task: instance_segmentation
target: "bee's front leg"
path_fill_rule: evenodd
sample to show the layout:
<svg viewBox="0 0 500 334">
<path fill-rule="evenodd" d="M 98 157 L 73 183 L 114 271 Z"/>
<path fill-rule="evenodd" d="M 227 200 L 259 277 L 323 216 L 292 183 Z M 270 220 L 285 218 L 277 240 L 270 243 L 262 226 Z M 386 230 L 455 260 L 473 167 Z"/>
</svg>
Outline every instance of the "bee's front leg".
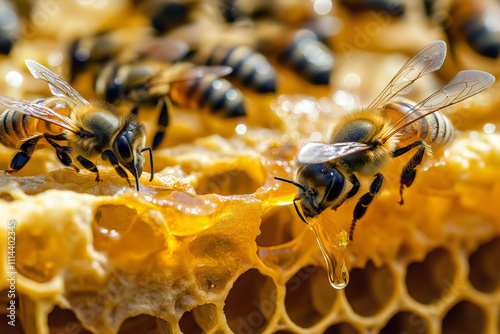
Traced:
<svg viewBox="0 0 500 334">
<path fill-rule="evenodd" d="M 96 177 L 95 181 L 97 182 L 101 181 L 98 169 L 97 169 L 96 165 L 89 160 L 81 156 L 77 156 L 77 158 L 76 158 L 78 161 L 83 167 L 91 172 L 96 174 Z"/>
</svg>

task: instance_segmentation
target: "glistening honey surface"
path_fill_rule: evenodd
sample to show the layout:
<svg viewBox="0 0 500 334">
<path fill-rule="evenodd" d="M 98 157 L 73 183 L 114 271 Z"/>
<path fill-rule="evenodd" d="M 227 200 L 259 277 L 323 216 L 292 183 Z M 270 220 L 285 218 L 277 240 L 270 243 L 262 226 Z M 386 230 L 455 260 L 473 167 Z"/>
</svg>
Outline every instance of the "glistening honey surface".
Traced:
<svg viewBox="0 0 500 334">
<path fill-rule="evenodd" d="M 339 114 L 369 103 L 416 48 L 442 35 L 434 30 L 428 36 L 425 24 L 412 13 L 407 20 L 387 23 L 370 44 L 344 57 L 340 46 L 354 39 L 356 30 L 344 30 L 337 39 L 340 57 L 331 87 L 314 87 L 277 63 L 281 79 L 277 93 L 263 96 L 244 91 L 249 103 L 247 121 L 225 120 L 180 109 L 174 111 L 165 143 L 155 153 L 155 180 L 150 183 L 147 170 L 141 178 L 141 192 L 136 193 L 110 168 L 100 165 L 102 182 L 96 183 L 92 174 L 61 167 L 52 151 L 37 152 L 25 168 L 16 175 L 0 174 L 0 209 L 2 221 L 16 220 L 17 327 L 8 326 L 2 313 L 1 333 L 305 333 L 500 333 L 500 217 L 497 206 L 500 196 L 500 137 L 498 133 L 498 90 L 497 86 L 447 112 L 459 132 L 451 146 L 427 160 L 414 185 L 404 191 L 405 205 L 399 206 L 398 181 L 404 159 L 393 162 L 384 173 L 387 182 L 357 225 L 353 242 L 345 243 L 356 200 L 348 201 L 336 211 L 328 210 L 308 226 L 299 219 L 291 203 L 296 193 L 296 187 L 274 180 L 275 176 L 293 178 L 294 156 L 307 139 L 319 140 Z M 1 94 L 28 98 L 50 94 L 43 83 L 36 82 L 24 69 L 23 60 L 28 57 L 47 65 L 68 38 L 95 25 L 113 28 L 118 24 L 102 13 L 131 14 L 119 1 L 109 1 L 103 9 L 95 4 L 75 5 L 84 16 L 93 16 L 92 26 L 80 24 L 69 13 L 76 9 L 68 3 L 60 3 L 54 19 L 39 27 L 36 38 L 21 40 L 9 57 L 1 58 L 1 78 L 14 70 L 22 76 L 23 84 L 14 88 L 3 78 Z M 411 98 L 420 100 L 462 68 L 448 58 L 444 71 L 416 82 Z M 2 274 L 0 300 L 8 304 L 6 225 L 2 222 L 0 244 Z M 0 147 L 0 168 L 6 169 L 15 151 Z M 353 26 L 365 31 L 370 25 L 370 16 L 351 17 Z M 151 136 L 156 116 L 151 109 L 142 114 Z M 92 92 L 81 82 L 78 88 L 85 97 Z M 334 289 L 331 284 L 343 285 L 348 274 L 349 282 L 344 289 Z M 64 57 L 60 67 L 62 76 L 67 61 Z M 320 234 L 324 252 L 315 239 Z M 366 188 L 370 179 L 361 180 Z M 346 12 L 338 11 L 343 20 Z"/>
</svg>

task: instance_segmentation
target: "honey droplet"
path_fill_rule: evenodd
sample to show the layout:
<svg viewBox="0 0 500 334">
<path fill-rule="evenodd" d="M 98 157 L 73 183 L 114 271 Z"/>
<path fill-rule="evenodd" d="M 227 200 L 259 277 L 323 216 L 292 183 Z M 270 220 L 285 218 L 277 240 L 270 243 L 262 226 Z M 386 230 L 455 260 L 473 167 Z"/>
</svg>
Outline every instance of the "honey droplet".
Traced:
<svg viewBox="0 0 500 334">
<path fill-rule="evenodd" d="M 345 263 L 345 250 L 349 239 L 347 233 L 323 215 L 318 216 L 309 220 L 308 224 L 315 235 L 326 262 L 329 281 L 332 286 L 337 289 L 342 289 L 347 286 L 349 279 L 349 275 Z"/>
</svg>

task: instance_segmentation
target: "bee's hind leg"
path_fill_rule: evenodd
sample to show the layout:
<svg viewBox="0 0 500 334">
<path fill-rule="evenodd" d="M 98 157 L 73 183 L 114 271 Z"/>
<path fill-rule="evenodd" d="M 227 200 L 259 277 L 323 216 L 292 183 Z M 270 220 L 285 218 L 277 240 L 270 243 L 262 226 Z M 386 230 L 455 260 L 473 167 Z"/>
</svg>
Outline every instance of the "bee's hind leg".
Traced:
<svg viewBox="0 0 500 334">
<path fill-rule="evenodd" d="M 23 143 L 20 147 L 21 152 L 16 153 L 10 164 L 11 169 L 5 171 L 10 174 L 14 173 L 18 171 L 24 167 L 31 157 L 39 140 L 44 136 L 40 135 L 31 138 Z"/>
<path fill-rule="evenodd" d="M 354 210 L 354 216 L 351 225 L 349 233 L 349 238 L 352 242 L 353 238 L 353 235 L 357 220 L 363 217 L 366 212 L 368 206 L 372 201 L 376 194 L 380 191 L 384 178 L 382 174 L 379 173 L 375 175 L 375 180 L 371 183 L 369 192 L 365 194 L 359 199 L 357 204 Z"/>
<path fill-rule="evenodd" d="M 407 187 L 411 186 L 416 176 L 416 167 L 421 164 L 426 150 L 429 147 L 422 141 L 417 141 L 407 146 L 397 150 L 393 153 L 393 157 L 396 157 L 405 153 L 415 147 L 420 146 L 417 151 L 410 160 L 404 167 L 401 174 L 400 183 L 400 189 L 399 191 L 401 200 L 398 204 L 404 204 L 403 193 L 404 187 L 409 188 Z"/>
</svg>

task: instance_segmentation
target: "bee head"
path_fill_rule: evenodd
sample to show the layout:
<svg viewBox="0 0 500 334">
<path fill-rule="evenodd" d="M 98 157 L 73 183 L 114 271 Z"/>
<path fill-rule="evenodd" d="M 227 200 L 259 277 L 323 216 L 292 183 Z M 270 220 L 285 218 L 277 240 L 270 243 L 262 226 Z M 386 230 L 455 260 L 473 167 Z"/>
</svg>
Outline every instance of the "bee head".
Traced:
<svg viewBox="0 0 500 334">
<path fill-rule="evenodd" d="M 129 170 L 135 177 L 137 190 L 139 190 L 139 177 L 142 175 L 144 163 L 143 151 L 149 150 L 151 154 L 151 147 L 144 148 L 145 144 L 145 133 L 144 126 L 140 123 L 128 122 L 124 128 L 115 139 L 113 143 L 113 151 L 117 158 L 119 163 Z M 153 164 L 152 167 L 151 177 L 150 182 L 153 178 Z M 152 153 L 151 156 L 150 154 L 152 164 Z"/>
<path fill-rule="evenodd" d="M 338 200 L 344 192 L 346 184 L 344 175 L 335 168 L 324 163 L 317 164 L 307 164 L 300 167 L 297 172 L 297 182 L 304 187 L 299 187 L 296 199 L 300 199 L 300 203 L 305 216 L 309 218 L 318 215 L 327 208 L 333 206 Z"/>
<path fill-rule="evenodd" d="M 327 208 L 336 204 L 344 192 L 346 186 L 344 175 L 335 168 L 324 163 L 318 164 L 306 164 L 299 167 L 296 176 L 297 182 L 281 178 L 274 178 L 282 181 L 291 183 L 298 187 L 298 193 L 294 200 L 294 204 L 297 212 L 303 221 L 306 222 L 297 207 L 295 201 L 299 200 L 305 217 L 310 218 L 318 215 Z"/>
</svg>

